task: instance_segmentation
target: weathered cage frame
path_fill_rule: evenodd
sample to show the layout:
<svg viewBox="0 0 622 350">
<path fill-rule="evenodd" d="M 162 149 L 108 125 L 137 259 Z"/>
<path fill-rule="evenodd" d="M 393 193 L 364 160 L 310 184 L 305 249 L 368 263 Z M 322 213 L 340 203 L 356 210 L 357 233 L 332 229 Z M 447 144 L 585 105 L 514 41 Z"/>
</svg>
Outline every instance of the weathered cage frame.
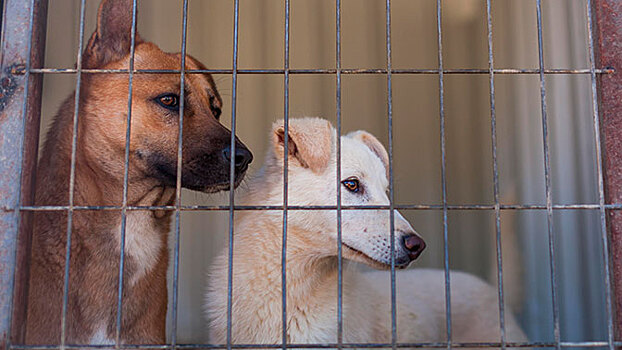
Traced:
<svg viewBox="0 0 622 350">
<path fill-rule="evenodd" d="M 544 69 L 542 22 L 542 0 L 536 0 L 539 69 L 495 68 L 492 46 L 492 29 L 491 0 L 486 0 L 488 39 L 488 69 L 445 69 L 443 65 L 442 0 L 436 0 L 438 69 L 393 69 L 391 63 L 391 0 L 386 0 L 386 69 L 342 69 L 341 64 L 341 0 L 336 0 L 336 67 L 332 69 L 289 69 L 290 0 L 285 0 L 284 69 L 238 69 L 239 0 L 234 0 L 233 69 L 185 70 L 188 0 L 183 0 L 182 56 L 180 70 L 135 70 L 133 65 L 135 42 L 137 0 L 133 0 L 131 60 L 129 70 L 83 69 L 81 59 L 84 37 L 85 0 L 81 0 L 79 32 L 80 37 L 76 69 L 43 68 L 47 11 L 47 0 L 4 0 L 1 50 L 0 108 L 0 349 L 69 349 L 73 348 L 132 349 L 333 348 L 399 348 L 528 347 L 606 347 L 611 350 L 622 347 L 622 79 L 622 3 L 618 0 L 587 0 L 589 69 Z M 383 344 L 375 343 L 355 344 L 343 342 L 341 245 L 337 245 L 339 258 L 337 340 L 336 344 L 288 344 L 285 326 L 281 345 L 231 344 L 231 310 L 233 219 L 237 210 L 283 210 L 282 286 L 285 291 L 287 210 L 337 210 L 338 240 L 341 241 L 341 210 L 360 209 L 406 209 L 443 211 L 443 222 L 447 341 L 432 343 L 397 343 L 395 284 L 395 255 L 391 259 L 392 342 Z M 178 148 L 177 196 L 175 205 L 142 207 L 127 205 L 127 181 L 133 74 L 180 74 L 181 84 L 179 140 L 183 129 L 183 87 L 185 75 L 198 73 L 228 74 L 232 76 L 232 135 L 236 128 L 237 74 L 276 74 L 284 77 L 285 161 L 283 206 L 236 206 L 231 192 L 228 206 L 181 206 L 181 141 Z M 72 212 L 78 210 L 122 210 L 121 236 L 125 235 L 125 221 L 127 210 L 169 210 L 175 212 L 174 236 L 173 295 L 171 341 L 166 344 L 121 344 L 120 339 L 124 253 L 120 254 L 116 339 L 115 345 L 79 345 L 65 343 L 65 313 L 62 319 L 61 345 L 23 346 L 28 263 L 33 211 L 63 210 L 68 212 L 67 238 L 70 243 Z M 290 74 L 334 74 L 336 83 L 337 131 L 341 132 L 341 77 L 345 74 L 379 74 L 387 77 L 390 172 L 390 206 L 343 206 L 337 190 L 337 206 L 287 206 L 287 159 Z M 79 97 L 82 74 L 127 73 L 129 85 L 123 200 L 122 206 L 73 206 L 73 176 L 77 135 L 78 103 L 74 112 L 72 171 L 69 206 L 34 206 L 34 178 L 37 156 L 43 74 L 76 74 L 76 101 Z M 178 288 L 180 220 L 181 211 L 209 211 L 229 211 L 229 258 L 228 331 L 226 344 L 178 344 L 176 337 Z M 449 210 L 494 210 L 495 216 L 499 309 L 501 336 L 497 343 L 457 343 L 451 341 L 450 292 L 447 215 Z M 505 340 L 500 215 L 503 210 L 546 210 L 549 247 L 554 330 L 554 342 L 512 343 Z M 561 209 L 598 209 L 600 213 L 600 239 L 603 246 L 608 340 L 585 342 L 562 342 L 560 338 L 559 311 L 557 304 L 555 249 L 553 238 L 553 211 Z M 431 74 L 439 77 L 442 205 L 395 205 L 393 187 L 392 74 Z M 444 74 L 480 74 L 489 76 L 494 195 L 494 205 L 451 205 L 447 203 L 444 98 Z M 497 165 L 495 99 L 495 74 L 530 74 L 539 76 L 540 86 L 546 205 L 504 205 L 499 202 L 499 177 Z M 593 124 L 595 139 L 599 203 L 553 205 L 551 197 L 551 188 L 545 74 L 582 74 L 590 76 Z M 67 306 L 69 248 L 67 248 L 63 305 L 64 312 Z M 283 325 L 287 322 L 286 296 L 282 293 Z M 341 144 L 337 142 L 337 162 L 341 160 Z M 232 160 L 230 181 L 233 185 L 235 168 Z M 340 180 L 340 168 L 337 166 L 337 186 Z M 391 228 L 395 222 L 391 211 Z M 236 147 L 232 136 L 231 149 Z"/>
</svg>

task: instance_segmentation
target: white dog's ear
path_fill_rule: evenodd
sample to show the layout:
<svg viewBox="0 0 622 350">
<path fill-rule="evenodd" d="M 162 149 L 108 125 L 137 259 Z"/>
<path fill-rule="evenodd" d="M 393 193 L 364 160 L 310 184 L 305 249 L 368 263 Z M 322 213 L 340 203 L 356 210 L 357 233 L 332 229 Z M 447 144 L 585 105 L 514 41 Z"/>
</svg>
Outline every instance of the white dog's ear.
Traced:
<svg viewBox="0 0 622 350">
<path fill-rule="evenodd" d="M 332 150 L 332 142 L 333 126 L 326 120 L 318 118 L 297 118 L 295 119 L 289 119 L 288 128 L 288 160 L 293 160 L 303 167 L 308 168 L 314 172 L 319 173 L 323 171 L 327 166 L 329 162 Z M 273 125 L 273 145 L 277 158 L 281 160 L 284 158 L 285 132 L 284 120 L 280 120 Z"/>
<path fill-rule="evenodd" d="M 366 131 L 360 130 L 349 133 L 347 136 L 360 141 L 366 145 L 371 151 L 379 157 L 383 164 L 386 170 L 387 179 L 389 179 L 389 158 L 386 150 L 380 141 L 374 136 Z"/>
</svg>

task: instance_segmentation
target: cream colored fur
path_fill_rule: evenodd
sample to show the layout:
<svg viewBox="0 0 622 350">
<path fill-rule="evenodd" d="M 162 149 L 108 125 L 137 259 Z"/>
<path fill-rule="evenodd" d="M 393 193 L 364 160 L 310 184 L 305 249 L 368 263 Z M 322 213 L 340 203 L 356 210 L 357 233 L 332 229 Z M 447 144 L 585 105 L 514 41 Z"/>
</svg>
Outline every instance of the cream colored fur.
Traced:
<svg viewBox="0 0 622 350">
<path fill-rule="evenodd" d="M 287 232 L 287 343 L 337 343 L 337 214 L 335 210 L 289 210 Z M 234 229 L 233 264 L 232 342 L 240 344 L 274 344 L 282 342 L 281 261 L 283 211 L 237 212 Z M 362 262 L 379 269 L 386 269 L 390 264 L 390 227 L 389 210 L 342 210 L 343 288 L 343 341 L 348 342 L 391 342 L 391 302 L 390 275 L 388 271 L 361 272 L 350 261 Z M 326 120 L 313 118 L 289 120 L 288 189 L 288 205 L 336 205 L 336 132 Z M 416 269 L 397 272 L 397 330 L 399 342 L 433 342 L 446 340 L 444 271 L 440 270 Z M 451 272 L 452 340 L 456 342 L 475 341 L 500 341 L 497 290 L 476 277 L 460 272 Z M 340 184 L 342 205 L 388 205 L 389 201 L 386 192 L 388 186 L 387 171 L 388 160 L 385 149 L 377 139 L 367 132 L 360 131 L 341 137 L 341 180 L 357 176 L 363 189 L 363 193 L 352 193 Z M 273 147 L 260 174 L 250 181 L 248 191 L 237 204 L 283 205 L 283 182 L 284 130 L 282 120 L 273 127 Z M 210 342 L 221 343 L 226 341 L 228 261 L 228 250 L 224 249 L 211 268 L 205 302 L 209 325 Z M 416 233 L 398 211 L 394 211 L 396 266 L 403 268 L 411 261 L 404 253 L 401 236 Z M 520 341 L 525 339 L 512 314 L 506 311 L 505 320 L 507 340 Z"/>
</svg>

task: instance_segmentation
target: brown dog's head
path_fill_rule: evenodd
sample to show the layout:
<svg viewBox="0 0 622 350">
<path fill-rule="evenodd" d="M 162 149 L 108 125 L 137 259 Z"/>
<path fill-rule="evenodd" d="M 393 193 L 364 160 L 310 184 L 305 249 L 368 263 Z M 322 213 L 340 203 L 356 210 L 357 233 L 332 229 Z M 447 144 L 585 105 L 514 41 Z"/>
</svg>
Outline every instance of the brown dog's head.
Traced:
<svg viewBox="0 0 622 350">
<path fill-rule="evenodd" d="M 161 185 L 174 187 L 176 183 L 180 107 L 183 103 L 182 172 L 182 187 L 205 192 L 213 192 L 229 189 L 230 173 L 230 161 L 233 156 L 235 167 L 235 185 L 239 184 L 252 160 L 252 153 L 236 137 L 235 142 L 235 155 L 231 154 L 231 132 L 219 122 L 222 101 L 210 74 L 186 74 L 184 84 L 184 102 L 181 101 L 182 90 L 180 73 L 166 74 L 137 73 L 133 75 L 130 146 L 130 178 L 135 179 L 151 179 Z M 95 154 L 106 171 L 115 175 L 123 174 L 128 106 L 129 82 L 127 73 L 96 73 L 83 75 L 80 109 L 80 138 L 87 138 L 87 154 Z M 129 69 L 132 25 L 132 0 L 103 0 L 99 9 L 96 31 L 92 35 L 83 55 L 83 68 L 116 69 Z M 136 33 L 135 42 L 134 69 L 180 70 L 182 57 L 181 53 L 165 53 L 152 43 L 146 42 Z M 185 69 L 206 69 L 202 64 L 190 56 L 185 56 Z"/>
</svg>

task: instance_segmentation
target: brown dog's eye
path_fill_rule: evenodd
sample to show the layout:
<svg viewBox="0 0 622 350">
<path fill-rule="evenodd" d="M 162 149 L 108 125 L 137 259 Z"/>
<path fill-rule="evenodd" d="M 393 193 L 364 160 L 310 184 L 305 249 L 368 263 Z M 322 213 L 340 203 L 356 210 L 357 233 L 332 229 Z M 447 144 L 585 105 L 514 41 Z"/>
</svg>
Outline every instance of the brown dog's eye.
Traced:
<svg viewBox="0 0 622 350">
<path fill-rule="evenodd" d="M 161 106 L 170 110 L 178 111 L 179 107 L 179 96 L 175 94 L 165 94 L 157 97 L 156 98 L 156 102 Z"/>
<path fill-rule="evenodd" d="M 360 187 L 359 180 L 355 178 L 349 178 L 347 179 L 342 181 L 342 183 L 347 190 L 354 193 L 358 192 L 360 189 Z"/>
<path fill-rule="evenodd" d="M 212 109 L 212 113 L 214 117 L 215 117 L 218 121 L 222 112 L 220 108 L 216 107 L 213 107 Z"/>
</svg>

